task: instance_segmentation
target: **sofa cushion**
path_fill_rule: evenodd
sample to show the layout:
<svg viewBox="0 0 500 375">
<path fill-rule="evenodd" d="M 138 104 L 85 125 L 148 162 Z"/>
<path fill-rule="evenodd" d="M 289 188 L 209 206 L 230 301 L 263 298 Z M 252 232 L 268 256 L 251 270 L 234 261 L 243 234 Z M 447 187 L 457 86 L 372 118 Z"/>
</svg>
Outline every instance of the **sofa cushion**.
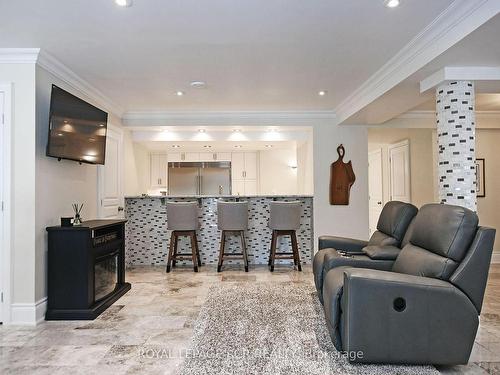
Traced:
<svg viewBox="0 0 500 375">
<path fill-rule="evenodd" d="M 379 231 L 375 231 L 372 235 L 368 242 L 367 246 L 374 246 L 378 245 L 387 246 L 398 246 L 398 242 L 395 238 L 388 235 Z"/>
<path fill-rule="evenodd" d="M 463 259 L 475 236 L 478 226 L 478 217 L 474 212 L 463 207 L 457 206 L 438 204 L 429 204 L 422 207 L 415 219 L 410 240 L 411 244 L 427 250 L 441 256 L 453 259 L 454 261 L 459 262 Z"/>
<path fill-rule="evenodd" d="M 413 245 L 409 244 L 402 249 L 393 266 L 392 271 L 405 274 L 448 280 L 457 267 L 458 263 L 449 258 L 434 253 Z"/>
<path fill-rule="evenodd" d="M 395 246 L 366 246 L 363 251 L 370 259 L 375 260 L 395 260 L 401 251 L 402 250 Z"/>
<path fill-rule="evenodd" d="M 410 223 L 417 213 L 418 209 L 411 204 L 397 201 L 392 201 L 385 204 L 380 215 L 377 225 L 377 230 L 395 239 L 396 241 L 395 246 L 399 246 L 403 238 Z"/>
</svg>

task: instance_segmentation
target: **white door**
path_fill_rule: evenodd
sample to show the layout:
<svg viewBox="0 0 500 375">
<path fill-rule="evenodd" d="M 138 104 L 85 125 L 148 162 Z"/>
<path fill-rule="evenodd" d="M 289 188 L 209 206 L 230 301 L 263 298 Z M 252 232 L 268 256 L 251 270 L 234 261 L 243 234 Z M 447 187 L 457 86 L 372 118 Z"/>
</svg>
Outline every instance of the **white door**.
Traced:
<svg viewBox="0 0 500 375">
<path fill-rule="evenodd" d="M 389 164 L 390 194 L 391 200 L 394 200 L 411 203 L 410 169 L 410 145 L 408 140 L 395 144 L 389 145 L 388 149 L 389 155 Z"/>
<path fill-rule="evenodd" d="M 121 130 L 117 128 L 108 125 L 107 133 L 105 165 L 99 167 L 98 176 L 99 200 L 98 204 L 99 208 L 99 217 L 103 219 L 123 218 L 123 209 L 124 201 L 122 189 L 122 165 L 123 155 L 122 151 L 123 135 Z"/>
<path fill-rule="evenodd" d="M 382 149 L 378 149 L 369 153 L 369 224 L 370 236 L 376 231 L 377 223 L 383 207 L 383 186 L 382 163 Z"/>
</svg>

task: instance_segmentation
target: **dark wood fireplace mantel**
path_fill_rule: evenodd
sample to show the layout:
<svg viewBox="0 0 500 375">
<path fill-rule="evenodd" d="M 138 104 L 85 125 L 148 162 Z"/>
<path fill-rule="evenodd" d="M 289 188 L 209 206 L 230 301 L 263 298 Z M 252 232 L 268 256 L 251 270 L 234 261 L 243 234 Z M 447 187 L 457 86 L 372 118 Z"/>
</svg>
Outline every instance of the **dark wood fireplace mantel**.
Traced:
<svg viewBox="0 0 500 375">
<path fill-rule="evenodd" d="M 97 317 L 131 288 L 130 283 L 125 282 L 125 250 L 124 246 L 125 234 L 124 228 L 126 220 L 93 220 L 76 227 L 64 227 L 58 226 L 46 228 L 48 232 L 48 308 L 46 314 L 46 320 L 91 320 Z"/>
</svg>

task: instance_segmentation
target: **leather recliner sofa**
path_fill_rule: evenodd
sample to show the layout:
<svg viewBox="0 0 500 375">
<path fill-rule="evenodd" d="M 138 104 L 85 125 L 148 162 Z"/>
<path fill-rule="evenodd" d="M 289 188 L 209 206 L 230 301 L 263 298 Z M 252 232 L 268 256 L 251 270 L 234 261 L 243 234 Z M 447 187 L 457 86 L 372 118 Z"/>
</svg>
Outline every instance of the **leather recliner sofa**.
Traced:
<svg viewBox="0 0 500 375">
<path fill-rule="evenodd" d="M 478 217 L 474 212 L 459 206 L 431 204 L 422 207 L 415 218 L 409 241 L 400 252 L 390 271 L 342 266 L 331 269 L 326 273 L 323 286 L 324 308 L 328 328 L 335 347 L 342 351 L 363 353 L 349 358 L 353 362 L 377 363 L 454 365 L 467 363 L 472 349 L 478 325 L 495 237 L 495 229 L 478 227 Z"/>
<path fill-rule="evenodd" d="M 383 270 L 390 270 L 401 249 L 407 242 L 411 232 L 410 225 L 419 210 L 411 204 L 392 200 L 385 205 L 378 220 L 377 231 L 373 233 L 369 241 L 364 241 L 355 239 L 331 236 L 320 236 L 319 241 L 319 251 L 314 255 L 313 264 L 314 281 L 320 301 L 323 302 L 322 292 L 324 276 L 331 269 L 339 266 L 364 267 Z"/>
</svg>

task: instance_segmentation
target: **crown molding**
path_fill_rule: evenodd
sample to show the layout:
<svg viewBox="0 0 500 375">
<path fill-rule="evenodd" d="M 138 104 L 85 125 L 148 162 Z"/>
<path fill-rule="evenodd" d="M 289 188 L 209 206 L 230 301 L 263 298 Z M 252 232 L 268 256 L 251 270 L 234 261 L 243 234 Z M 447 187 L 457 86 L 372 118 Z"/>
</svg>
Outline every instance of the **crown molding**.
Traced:
<svg viewBox="0 0 500 375">
<path fill-rule="evenodd" d="M 73 89 L 88 97 L 101 107 L 119 118 L 120 118 L 125 110 L 115 103 L 108 97 L 88 82 L 79 76 L 73 71 L 50 54 L 44 50 L 41 50 L 38 57 L 37 63 L 39 66 L 63 81 Z"/>
<path fill-rule="evenodd" d="M 334 111 L 205 111 L 201 112 L 175 111 L 136 111 L 123 114 L 122 119 L 124 126 L 216 126 L 232 125 L 234 126 L 266 125 L 308 125 L 315 121 L 329 121 L 333 123 L 336 117 Z"/>
<path fill-rule="evenodd" d="M 426 92 L 426 91 L 436 87 L 447 81 L 496 81 L 500 80 L 500 67 L 497 66 L 493 67 L 478 66 L 452 67 L 447 66 L 430 75 L 430 76 L 424 79 L 420 83 L 420 93 Z"/>
<path fill-rule="evenodd" d="M 337 121 L 341 123 L 368 105 L 376 99 L 416 72 L 445 51 L 500 12 L 500 2 L 496 0 L 456 0 L 374 74 L 340 104 L 335 110 L 337 114 Z"/>
<path fill-rule="evenodd" d="M 40 48 L 0 48 L 0 64 L 34 64 L 37 62 L 40 51 Z"/>
</svg>

